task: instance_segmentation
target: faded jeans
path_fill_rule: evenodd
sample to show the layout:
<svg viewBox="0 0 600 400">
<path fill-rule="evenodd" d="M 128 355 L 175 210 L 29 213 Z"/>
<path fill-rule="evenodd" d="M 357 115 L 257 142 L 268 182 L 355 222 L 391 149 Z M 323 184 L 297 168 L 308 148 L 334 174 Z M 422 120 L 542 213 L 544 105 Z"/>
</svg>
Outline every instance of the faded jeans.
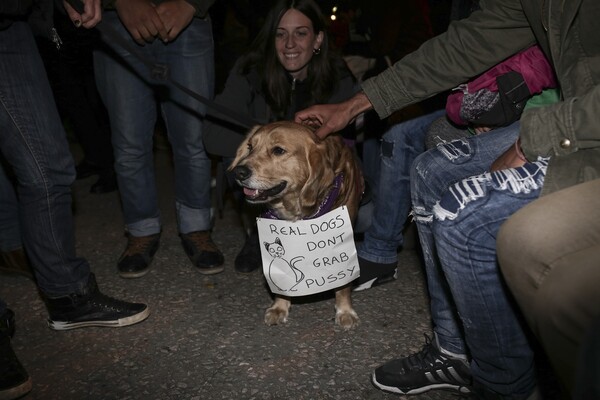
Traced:
<svg viewBox="0 0 600 400">
<path fill-rule="evenodd" d="M 542 159 L 519 168 L 487 173 L 493 161 L 516 142 L 519 132 L 519 122 L 508 127 L 496 129 L 484 134 L 440 145 L 418 157 L 413 166 L 411 181 L 413 208 L 424 256 L 435 335 L 441 348 L 454 354 L 469 354 L 471 358 L 471 371 L 476 382 L 507 398 L 525 398 L 535 386 L 533 353 L 517 315 L 516 309 L 502 279 L 496 259 L 496 237 L 501 224 L 513 213 L 539 196 L 545 174 L 547 161 Z"/>
<path fill-rule="evenodd" d="M 20 226 L 24 246 L 36 276 L 38 286 L 43 293 L 52 297 L 81 292 L 87 285 L 90 268 L 86 260 L 76 257 L 72 212 L 71 185 L 75 178 L 74 163 L 41 59 L 29 26 L 23 22 L 15 22 L 8 28 L 0 32 L 0 150 L 16 176 L 19 205 L 11 204 L 13 209 L 19 209 Z M 3 197 L 0 203 L 14 202 L 15 198 L 3 187 L 0 193 Z"/>
<path fill-rule="evenodd" d="M 410 188 L 410 172 L 412 164 L 416 157 L 425 151 L 425 140 L 428 129 L 432 122 L 444 114 L 446 110 L 441 110 L 410 120 L 395 125 L 383 135 L 380 147 L 379 183 L 374 198 L 374 211 L 371 218 L 371 224 L 364 234 L 364 240 L 357 245 L 357 252 L 360 257 L 372 262 L 384 264 L 396 263 L 398 249 L 403 243 L 402 231 L 411 209 Z"/>
<path fill-rule="evenodd" d="M 99 92 L 109 112 L 115 160 L 115 165 L 126 227 L 133 236 L 145 236 L 161 232 L 161 225 L 153 158 L 153 139 L 157 117 L 157 98 L 173 153 L 175 202 L 179 233 L 186 233 L 210 229 L 212 222 L 211 199 L 210 195 L 211 161 L 204 149 L 202 137 L 204 105 L 178 89 L 152 77 L 150 69 L 125 49 L 115 45 L 113 49 L 118 56 L 106 51 L 96 51 L 94 55 L 94 65 Z M 168 67 L 172 78 L 189 89 L 207 98 L 212 98 L 214 90 L 214 47 L 211 20 L 194 18 L 188 27 L 172 42 L 164 43 L 159 40 L 140 46 L 135 43 L 118 18 L 116 12 L 109 11 L 103 14 L 103 23 L 111 26 L 147 57 Z"/>
</svg>

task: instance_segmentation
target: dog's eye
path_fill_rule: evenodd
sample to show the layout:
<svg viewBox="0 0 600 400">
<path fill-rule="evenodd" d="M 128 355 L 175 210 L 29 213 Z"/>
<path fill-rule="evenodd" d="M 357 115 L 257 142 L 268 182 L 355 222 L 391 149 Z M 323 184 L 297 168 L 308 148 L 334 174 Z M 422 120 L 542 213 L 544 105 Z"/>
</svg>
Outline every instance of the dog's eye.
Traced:
<svg viewBox="0 0 600 400">
<path fill-rule="evenodd" d="M 272 154 L 277 156 L 282 155 L 286 153 L 285 149 L 282 148 L 278 146 L 277 146 L 272 149 Z"/>
</svg>

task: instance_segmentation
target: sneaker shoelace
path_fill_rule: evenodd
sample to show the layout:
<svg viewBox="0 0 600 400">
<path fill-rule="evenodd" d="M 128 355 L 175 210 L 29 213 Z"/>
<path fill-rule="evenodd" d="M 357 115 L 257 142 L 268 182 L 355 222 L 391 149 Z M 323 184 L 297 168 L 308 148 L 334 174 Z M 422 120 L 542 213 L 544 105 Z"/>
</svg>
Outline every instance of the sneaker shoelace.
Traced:
<svg viewBox="0 0 600 400">
<path fill-rule="evenodd" d="M 425 335 L 426 340 L 425 344 L 420 351 L 407 357 L 405 360 L 406 362 L 403 367 L 407 370 L 422 370 L 424 365 L 433 366 L 437 363 L 442 362 L 447 359 L 440 352 L 436 350 L 429 336 Z"/>
</svg>

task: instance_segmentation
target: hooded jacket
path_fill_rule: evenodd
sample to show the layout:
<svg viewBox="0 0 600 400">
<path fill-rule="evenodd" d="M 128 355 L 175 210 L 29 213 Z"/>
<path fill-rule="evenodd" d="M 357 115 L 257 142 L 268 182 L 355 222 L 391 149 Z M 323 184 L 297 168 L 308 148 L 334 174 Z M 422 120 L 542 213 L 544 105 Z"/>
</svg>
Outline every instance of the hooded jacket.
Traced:
<svg viewBox="0 0 600 400">
<path fill-rule="evenodd" d="M 499 63 L 503 60 L 535 44 L 539 45 L 555 71 L 563 100 L 553 105 L 526 110 L 522 115 L 520 129 L 521 147 L 528 160 L 536 160 L 538 156 L 551 157 L 546 176 L 542 195 L 600 177 L 600 43 L 595 26 L 600 18 L 600 3 L 596 0 L 481 0 L 481 9 L 466 19 L 453 22 L 445 33 L 430 40 L 415 52 L 407 56 L 379 75 L 364 82 L 361 86 L 381 119 L 397 110 L 459 85 Z"/>
<path fill-rule="evenodd" d="M 251 69 L 248 74 L 240 73 L 239 60 L 231 71 L 225 84 L 223 91 L 216 97 L 215 102 L 254 120 L 259 124 L 264 124 L 282 119 L 271 110 L 261 86 L 261 79 L 256 69 Z M 211 154 L 229 157 L 235 156 L 236 149 L 243 140 L 250 127 L 241 127 L 223 120 L 210 119 L 205 125 L 203 132 L 203 140 L 206 150 Z M 339 66 L 339 82 L 335 91 L 327 102 L 334 103 L 346 100 L 356 93 L 359 89 L 349 70 Z M 309 89 L 303 82 L 296 82 L 292 93 L 293 97 L 292 104 L 288 111 L 285 119 L 292 120 L 295 112 L 314 104 L 314 100 L 310 98 Z M 290 80 L 290 85 L 294 84 Z"/>
</svg>

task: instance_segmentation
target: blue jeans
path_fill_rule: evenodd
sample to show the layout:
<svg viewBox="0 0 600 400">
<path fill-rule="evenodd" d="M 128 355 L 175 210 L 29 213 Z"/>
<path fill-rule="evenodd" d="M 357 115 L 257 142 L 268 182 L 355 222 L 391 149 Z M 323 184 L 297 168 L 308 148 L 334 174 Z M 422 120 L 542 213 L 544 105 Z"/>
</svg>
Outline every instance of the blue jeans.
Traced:
<svg viewBox="0 0 600 400">
<path fill-rule="evenodd" d="M 546 170 L 546 160 L 539 160 L 519 168 L 490 173 L 486 173 L 492 162 L 515 142 L 519 133 L 519 123 L 480 135 L 444 144 L 419 156 L 414 164 L 411 179 L 413 209 L 424 255 L 435 334 L 439 344 L 443 349 L 456 354 L 470 354 L 473 379 L 501 395 L 523 398 L 530 394 L 535 384 L 533 354 L 515 311 L 516 309 L 502 280 L 496 259 L 496 236 L 501 224 L 514 212 L 539 196 Z"/>
<path fill-rule="evenodd" d="M 28 25 L 22 22 L 16 22 L 8 28 L 0 31 L 0 147 L 4 157 L 12 168 L 16 176 L 20 225 L 24 246 L 35 273 L 40 290 L 47 295 L 54 297 L 82 291 L 87 285 L 90 268 L 86 260 L 76 257 L 71 202 L 71 185 L 75 178 L 74 163 L 40 56 Z M 6 197 L 6 190 L 1 190 L 2 203 L 15 201 L 13 197 Z"/>
<path fill-rule="evenodd" d="M 150 69 L 126 50 L 114 45 L 113 51 L 96 51 L 94 55 L 94 65 L 99 92 L 109 112 L 115 160 L 115 165 L 126 227 L 133 236 L 144 236 L 160 233 L 161 227 L 153 160 L 153 138 L 157 116 L 157 99 L 159 104 L 173 153 L 175 202 L 179 233 L 185 233 L 210 229 L 212 221 L 210 189 L 211 163 L 202 143 L 203 117 L 206 109 L 201 103 L 174 87 L 152 77 Z M 109 11 L 103 15 L 103 23 L 111 26 L 147 57 L 168 66 L 172 78 L 188 88 L 208 98 L 214 95 L 214 46 L 210 19 L 203 20 L 195 18 L 185 30 L 172 42 L 166 44 L 158 40 L 143 46 L 136 45 L 115 12 Z"/>
<path fill-rule="evenodd" d="M 371 218 L 371 224 L 364 234 L 364 239 L 357 247 L 357 252 L 360 257 L 372 262 L 386 264 L 396 263 L 398 247 L 403 244 L 403 238 L 402 231 L 411 209 L 410 188 L 410 171 L 412 164 L 416 157 L 425 151 L 425 137 L 431 123 L 444 114 L 445 110 L 441 110 L 395 125 L 382 136 L 379 175 L 379 182 L 374 198 L 374 211 Z"/>
<path fill-rule="evenodd" d="M 13 183 L 8 177 L 2 165 L 0 163 L 0 251 L 5 252 L 9 252 L 22 247 L 21 231 L 20 227 L 18 201 L 16 197 L 15 189 Z"/>
</svg>

